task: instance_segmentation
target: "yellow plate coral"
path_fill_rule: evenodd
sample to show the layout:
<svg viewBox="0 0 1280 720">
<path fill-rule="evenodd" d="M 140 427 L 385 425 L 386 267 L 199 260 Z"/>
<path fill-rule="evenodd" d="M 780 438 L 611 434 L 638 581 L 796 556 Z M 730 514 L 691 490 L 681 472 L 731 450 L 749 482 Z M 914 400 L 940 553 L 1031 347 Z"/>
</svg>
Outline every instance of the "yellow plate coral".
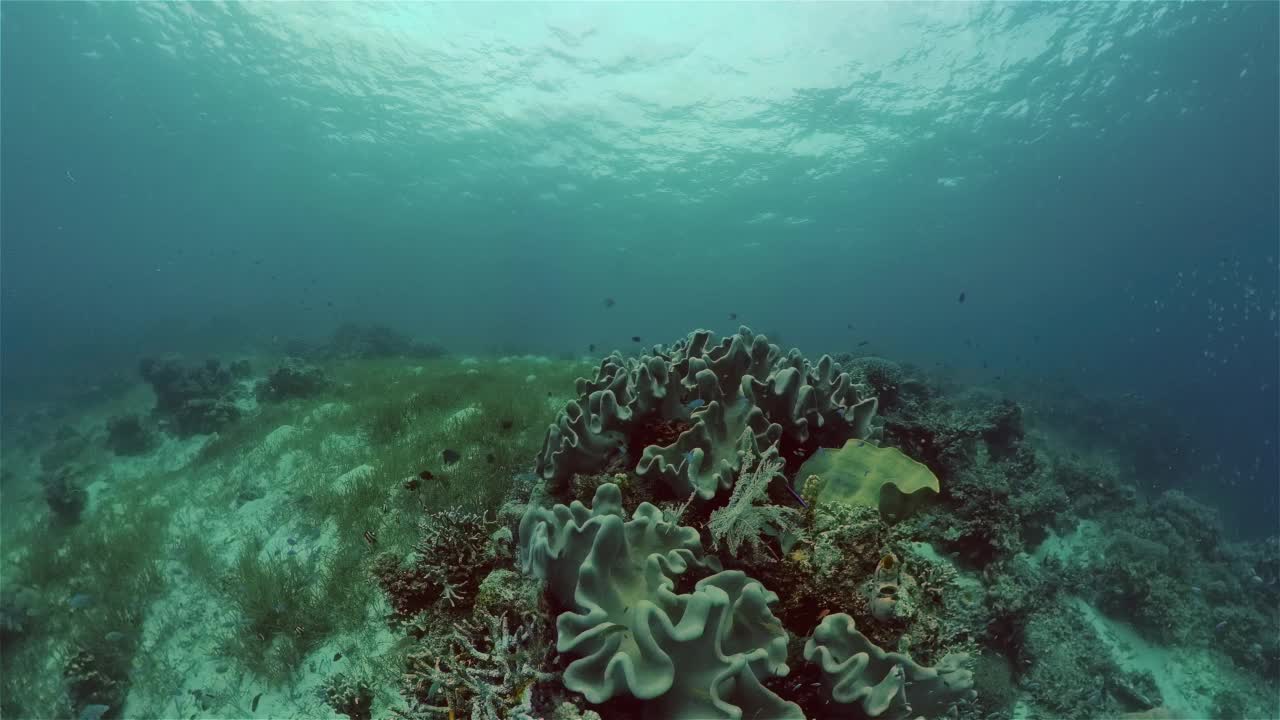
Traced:
<svg viewBox="0 0 1280 720">
<path fill-rule="evenodd" d="M 904 517 L 924 501 L 935 497 L 940 491 L 939 480 L 926 466 L 910 458 L 895 448 L 881 448 L 863 440 L 848 440 L 841 449 L 821 448 L 801 466 L 796 476 L 799 486 L 812 475 L 820 476 L 822 483 L 818 499 L 820 503 L 833 501 L 877 507 L 885 518 L 894 519 Z"/>
</svg>

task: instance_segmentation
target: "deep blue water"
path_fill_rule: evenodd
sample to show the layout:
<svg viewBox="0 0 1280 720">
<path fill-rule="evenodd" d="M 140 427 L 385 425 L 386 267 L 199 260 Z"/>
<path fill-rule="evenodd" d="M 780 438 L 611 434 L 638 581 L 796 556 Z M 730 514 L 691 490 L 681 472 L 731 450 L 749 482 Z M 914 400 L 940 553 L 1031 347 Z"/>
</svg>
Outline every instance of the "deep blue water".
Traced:
<svg viewBox="0 0 1280 720">
<path fill-rule="evenodd" d="M 10 404 L 136 361 L 142 352 L 226 353 L 329 332 L 343 320 L 380 321 L 459 350 L 563 352 L 673 340 L 696 326 L 733 329 L 729 315 L 811 353 L 856 349 L 955 373 L 973 382 L 1062 383 L 1099 396 L 1135 393 L 1182 420 L 1206 466 L 1191 489 L 1216 501 L 1247 532 L 1277 528 L 1278 106 L 1277 3 L 1185 4 L 450 5 L 22 3 L 0 6 L 0 336 L 4 395 Z"/>
</svg>

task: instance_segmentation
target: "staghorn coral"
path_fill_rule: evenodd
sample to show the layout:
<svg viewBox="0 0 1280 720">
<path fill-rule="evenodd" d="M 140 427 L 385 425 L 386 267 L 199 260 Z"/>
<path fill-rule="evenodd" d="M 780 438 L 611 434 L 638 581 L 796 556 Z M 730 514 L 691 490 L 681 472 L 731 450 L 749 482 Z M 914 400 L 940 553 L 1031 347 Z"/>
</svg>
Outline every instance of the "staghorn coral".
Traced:
<svg viewBox="0 0 1280 720">
<path fill-rule="evenodd" d="M 452 508 L 446 510 L 429 512 L 420 522 L 421 536 L 408 563 L 404 565 L 393 556 L 385 553 L 375 559 L 373 572 L 399 619 L 406 620 L 434 606 L 447 610 L 464 607 L 475 595 L 482 580 L 506 553 L 504 545 L 510 538 L 509 530 L 502 531 L 496 522 L 488 519 L 483 514 Z"/>
<path fill-rule="evenodd" d="M 825 685 L 838 712 L 846 714 L 852 711 L 838 706 L 855 706 L 865 718 L 938 718 L 954 704 L 974 697 L 972 673 L 963 667 L 968 658 L 962 655 L 945 656 L 934 668 L 921 666 L 905 655 L 882 650 L 857 631 L 853 619 L 844 613 L 826 616 L 804 646 L 804 658 L 820 665 Z"/>
<path fill-rule="evenodd" d="M 564 687 L 584 694 L 593 704 L 628 695 L 645 701 L 646 716 L 669 718 L 742 717 L 746 708 L 770 717 L 802 717 L 799 707 L 784 701 L 760 684 L 766 677 L 787 675 L 786 655 L 787 633 L 768 608 L 778 597 L 739 571 L 718 572 L 699 581 L 690 593 L 676 594 L 675 585 L 690 570 L 719 571 L 719 562 L 704 555 L 697 531 L 665 521 L 659 508 L 645 502 L 624 523 L 618 486 L 607 484 L 598 489 L 591 509 L 578 502 L 547 509 L 530 507 L 520 525 L 520 563 L 525 571 L 547 580 L 552 597 L 566 610 L 557 617 L 557 651 L 576 658 L 565 668 Z"/>
<path fill-rule="evenodd" d="M 561 492 L 575 473 L 599 473 L 621 457 L 634 464 L 637 475 L 657 478 L 682 498 L 696 491 L 704 501 L 731 487 L 748 451 L 758 458 L 764 448 L 779 442 L 784 459 L 820 444 L 839 444 L 850 438 L 867 438 L 876 406 L 876 398 L 863 396 L 851 378 L 826 355 L 813 365 L 796 350 L 786 353 L 745 326 L 715 345 L 709 331 L 699 329 L 670 348 L 655 347 L 652 354 L 630 359 L 615 353 L 603 359 L 593 379 L 580 378 L 577 384 L 578 398 L 570 403 L 549 428 L 535 469 L 553 492 Z"/>
<path fill-rule="evenodd" d="M 347 716 L 351 720 L 372 720 L 373 693 L 367 682 L 344 673 L 339 673 L 328 678 L 320 689 L 321 695 L 329 706 L 338 714 Z"/>
<path fill-rule="evenodd" d="M 446 636 L 443 651 L 420 650 L 408 655 L 404 677 L 405 693 L 413 702 L 415 716 L 467 717 L 473 720 L 531 719 L 536 716 L 534 708 L 534 690 L 538 684 L 553 681 L 557 676 L 547 670 L 551 648 L 546 625 L 536 613 L 526 614 L 520 625 L 512 629 L 506 613 L 496 615 L 479 609 L 471 619 L 456 622 Z"/>
</svg>

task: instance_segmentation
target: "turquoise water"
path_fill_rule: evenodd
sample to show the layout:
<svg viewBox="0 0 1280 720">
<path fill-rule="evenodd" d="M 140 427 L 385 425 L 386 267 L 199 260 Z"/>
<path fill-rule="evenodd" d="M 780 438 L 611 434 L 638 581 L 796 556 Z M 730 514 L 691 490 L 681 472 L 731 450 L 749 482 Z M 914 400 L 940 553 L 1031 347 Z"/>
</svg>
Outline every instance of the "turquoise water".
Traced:
<svg viewBox="0 0 1280 720">
<path fill-rule="evenodd" d="M 1220 511 L 1230 538 L 1261 539 L 1277 529 L 1280 221 L 1280 5 L 1273 3 L 770 3 L 263 3 L 245 4 L 8 2 L 0 7 L 0 412 L 10 433 L 35 413 L 88 418 L 69 398 L 113 375 L 137 382 L 138 358 L 177 351 L 191 358 L 280 357 L 298 342 L 321 344 L 343 323 L 378 323 L 461 356 L 537 355 L 567 361 L 619 349 L 631 356 L 705 326 L 723 335 L 745 324 L 816 361 L 824 352 L 879 356 L 924 369 L 940 387 L 984 387 L 1021 403 L 1032 427 L 1070 426 L 1080 449 L 1118 442 L 1134 452 L 1132 484 L 1145 493 L 1176 489 Z M 568 382 L 543 389 L 564 402 L 573 394 Z"/>
</svg>

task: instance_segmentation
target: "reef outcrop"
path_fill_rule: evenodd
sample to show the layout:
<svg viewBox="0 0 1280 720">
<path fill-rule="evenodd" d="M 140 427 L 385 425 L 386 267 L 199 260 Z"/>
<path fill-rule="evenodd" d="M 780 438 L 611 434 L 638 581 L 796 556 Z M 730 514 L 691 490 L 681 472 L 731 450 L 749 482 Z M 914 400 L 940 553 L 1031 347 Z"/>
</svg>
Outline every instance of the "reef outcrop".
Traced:
<svg viewBox="0 0 1280 720">
<path fill-rule="evenodd" d="M 557 618 L 557 651 L 575 658 L 564 671 L 564 687 L 582 693 L 590 702 L 601 703 L 623 695 L 645 700 L 645 716 L 667 718 L 743 717 L 746 710 L 771 718 L 803 718 L 802 710 L 764 687 L 763 680 L 790 672 L 786 662 L 788 634 L 768 608 L 778 597 L 740 571 L 720 571 L 718 559 L 704 555 L 697 530 L 667 521 L 656 506 L 643 502 L 628 521 L 623 518 L 621 493 L 615 484 L 598 487 L 591 509 L 578 502 L 549 509 L 531 508 L 520 523 L 520 563 L 524 571 L 546 580 L 554 600 L 565 609 Z M 689 571 L 714 572 L 685 593 L 675 592 L 676 580 Z"/>
<path fill-rule="evenodd" d="M 536 469 L 552 490 L 563 489 L 575 473 L 597 473 L 620 461 L 630 465 L 639 476 L 658 479 L 681 498 L 695 493 L 705 501 L 732 487 L 747 452 L 756 457 L 775 442 L 785 458 L 803 454 L 819 445 L 836 446 L 851 438 L 866 438 L 871 434 L 877 399 L 864 393 L 828 355 L 812 364 L 797 349 L 786 352 L 746 327 L 714 344 L 712 332 L 700 329 L 669 348 L 658 346 L 638 358 L 627 358 L 616 352 L 603 359 L 593 379 L 582 378 L 577 382 L 578 399 L 571 401 L 548 429 Z"/>
</svg>

